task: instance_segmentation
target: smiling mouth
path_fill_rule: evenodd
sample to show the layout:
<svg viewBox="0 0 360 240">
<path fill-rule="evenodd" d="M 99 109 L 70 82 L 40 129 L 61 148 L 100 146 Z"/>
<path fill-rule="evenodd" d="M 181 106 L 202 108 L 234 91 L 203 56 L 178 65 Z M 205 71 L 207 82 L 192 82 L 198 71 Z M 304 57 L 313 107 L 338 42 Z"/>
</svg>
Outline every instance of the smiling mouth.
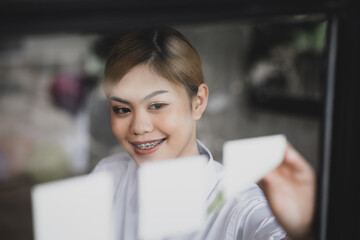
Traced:
<svg viewBox="0 0 360 240">
<path fill-rule="evenodd" d="M 140 149 L 145 150 L 147 150 L 153 148 L 166 140 L 166 138 L 163 138 L 163 139 L 152 142 L 145 143 L 141 144 L 132 144 L 135 146 Z"/>
</svg>

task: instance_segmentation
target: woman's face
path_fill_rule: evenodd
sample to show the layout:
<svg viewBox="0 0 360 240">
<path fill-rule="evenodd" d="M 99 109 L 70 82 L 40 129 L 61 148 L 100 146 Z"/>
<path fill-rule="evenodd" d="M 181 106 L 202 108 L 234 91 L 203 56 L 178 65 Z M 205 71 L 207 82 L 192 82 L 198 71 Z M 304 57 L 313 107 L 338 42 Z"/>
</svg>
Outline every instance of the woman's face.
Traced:
<svg viewBox="0 0 360 240">
<path fill-rule="evenodd" d="M 123 147 L 135 161 L 139 165 L 145 162 L 149 161 L 174 158 L 198 154 L 196 139 L 196 120 L 200 118 L 203 110 L 199 116 L 197 108 L 191 105 L 201 102 L 195 97 L 191 102 L 184 87 L 171 82 L 159 76 L 145 65 L 140 65 L 135 67 L 123 77 L 119 83 L 113 87 L 110 93 L 111 113 L 111 124 L 113 133 Z M 204 104 L 206 105 L 207 94 Z"/>
</svg>

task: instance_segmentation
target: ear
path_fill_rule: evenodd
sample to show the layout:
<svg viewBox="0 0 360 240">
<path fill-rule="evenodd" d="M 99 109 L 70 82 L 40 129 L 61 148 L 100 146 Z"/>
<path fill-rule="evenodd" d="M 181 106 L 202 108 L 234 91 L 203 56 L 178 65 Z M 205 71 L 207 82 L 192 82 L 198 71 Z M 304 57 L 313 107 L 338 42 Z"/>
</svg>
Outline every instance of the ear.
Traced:
<svg viewBox="0 0 360 240">
<path fill-rule="evenodd" d="M 202 83 L 198 88 L 198 90 L 197 94 L 193 97 L 192 101 L 192 105 L 193 115 L 195 120 L 199 120 L 204 112 L 207 105 L 208 96 L 209 94 L 209 90 L 206 84 Z"/>
</svg>

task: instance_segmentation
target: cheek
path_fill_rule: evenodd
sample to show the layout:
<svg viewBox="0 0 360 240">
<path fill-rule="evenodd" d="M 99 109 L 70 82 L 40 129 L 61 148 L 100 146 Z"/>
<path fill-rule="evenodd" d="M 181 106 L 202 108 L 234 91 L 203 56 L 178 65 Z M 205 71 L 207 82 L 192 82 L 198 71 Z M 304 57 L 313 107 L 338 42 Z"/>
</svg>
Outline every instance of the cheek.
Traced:
<svg viewBox="0 0 360 240">
<path fill-rule="evenodd" d="M 119 140 L 125 137 L 126 133 L 127 125 L 126 121 L 122 120 L 124 119 L 119 119 L 115 117 L 111 116 L 111 126 L 113 134 L 115 135 L 118 140 Z"/>
<path fill-rule="evenodd" d="M 172 111 L 171 113 L 167 114 L 164 116 L 160 117 L 157 121 L 158 128 L 169 134 L 173 132 L 181 132 L 183 133 L 187 131 L 185 130 L 190 128 L 193 121 L 190 111 Z"/>
</svg>

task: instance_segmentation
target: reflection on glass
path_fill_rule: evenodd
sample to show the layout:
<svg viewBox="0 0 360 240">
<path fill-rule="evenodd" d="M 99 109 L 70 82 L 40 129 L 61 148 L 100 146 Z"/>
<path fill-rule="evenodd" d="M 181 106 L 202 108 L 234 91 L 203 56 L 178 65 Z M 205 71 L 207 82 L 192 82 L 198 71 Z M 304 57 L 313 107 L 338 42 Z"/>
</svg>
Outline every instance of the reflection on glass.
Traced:
<svg viewBox="0 0 360 240">
<path fill-rule="evenodd" d="M 110 130 L 109 106 L 100 86 L 105 60 L 110 47 L 122 34 L 112 35 L 84 35 L 68 34 L 40 36 L 9 37 L 0 41 L 0 184 L 4 189 L 15 182 L 22 186 L 66 177 L 89 172 L 101 158 L 122 150 Z M 198 125 L 198 137 L 211 149 L 215 159 L 221 162 L 223 143 L 227 140 L 273 134 L 284 133 L 293 144 L 310 162 L 313 166 L 317 167 L 319 126 L 322 108 L 322 71 L 325 45 L 326 22 L 322 16 L 297 16 L 281 19 L 275 19 L 257 22 L 234 22 L 215 24 L 184 26 L 174 26 L 190 39 L 200 54 L 206 82 L 210 90 L 210 97 L 205 115 Z M 0 198 L 11 202 L 7 191 L 0 190 Z"/>
</svg>

